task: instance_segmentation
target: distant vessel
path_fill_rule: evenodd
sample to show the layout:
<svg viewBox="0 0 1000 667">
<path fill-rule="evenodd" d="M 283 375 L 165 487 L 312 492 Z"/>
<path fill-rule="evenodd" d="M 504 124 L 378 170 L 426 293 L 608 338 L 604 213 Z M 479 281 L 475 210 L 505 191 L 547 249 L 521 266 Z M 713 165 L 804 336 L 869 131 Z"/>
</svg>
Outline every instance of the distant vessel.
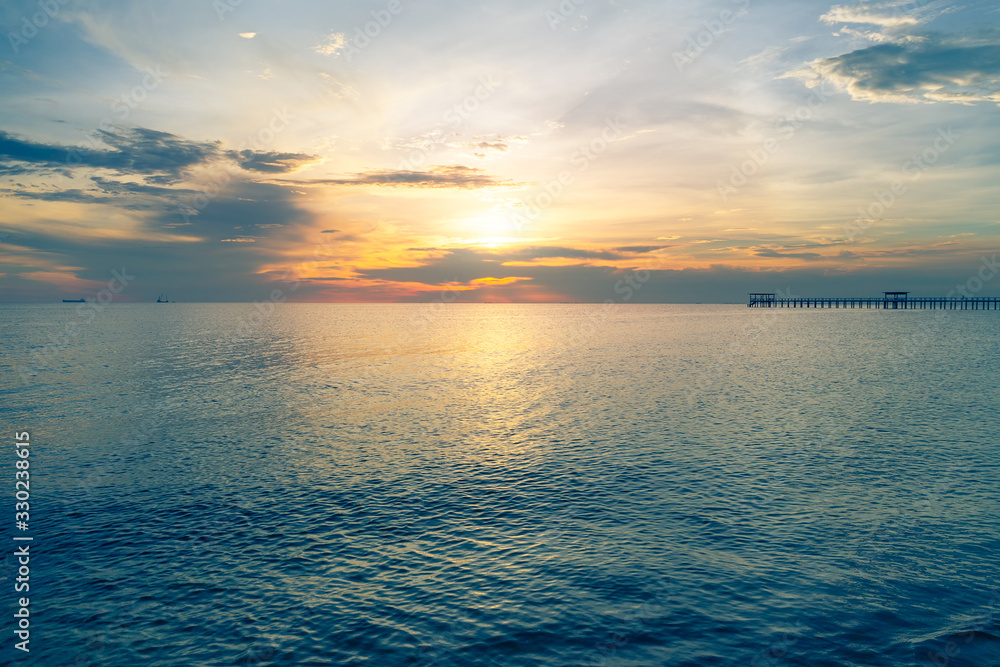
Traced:
<svg viewBox="0 0 1000 667">
<path fill-rule="evenodd" d="M 157 303 L 170 303 L 165 292 L 159 296 L 156 302 Z"/>
<path fill-rule="evenodd" d="M 81 298 L 79 299 L 63 299 L 62 302 L 65 303 L 85 303 L 85 299 Z"/>
</svg>

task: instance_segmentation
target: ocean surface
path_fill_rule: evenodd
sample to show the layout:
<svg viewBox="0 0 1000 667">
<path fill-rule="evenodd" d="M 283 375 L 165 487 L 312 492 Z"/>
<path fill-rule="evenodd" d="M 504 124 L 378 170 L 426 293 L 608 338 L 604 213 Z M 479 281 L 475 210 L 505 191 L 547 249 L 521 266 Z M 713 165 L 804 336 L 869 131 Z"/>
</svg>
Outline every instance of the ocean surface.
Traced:
<svg viewBox="0 0 1000 667">
<path fill-rule="evenodd" d="M 1000 312 L 756 309 L 732 305 L 381 305 L 111 304 L 98 312 L 73 304 L 0 306 L 0 367 L 6 452 L 0 464 L 6 502 L 1 663 L 58 666 L 120 665 L 767 666 L 1000 665 Z M 14 650 L 14 534 L 31 534 L 30 655 Z M 30 530 L 14 529 L 14 430 L 31 432 Z"/>
</svg>

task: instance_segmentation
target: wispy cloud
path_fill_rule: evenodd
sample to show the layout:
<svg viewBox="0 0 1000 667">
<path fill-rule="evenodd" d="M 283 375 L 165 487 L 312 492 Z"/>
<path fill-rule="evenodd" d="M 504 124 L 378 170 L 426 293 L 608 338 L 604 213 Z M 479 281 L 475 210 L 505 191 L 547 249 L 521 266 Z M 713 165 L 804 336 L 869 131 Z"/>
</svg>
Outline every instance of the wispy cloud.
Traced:
<svg viewBox="0 0 1000 667">
<path fill-rule="evenodd" d="M 316 179 L 308 181 L 296 181 L 303 184 L 322 185 L 367 185 L 422 188 L 473 188 L 512 187 L 523 185 L 498 179 L 481 169 L 459 165 L 438 166 L 425 171 L 395 170 L 382 170 L 359 173 L 349 178 L 335 179 Z"/>
<path fill-rule="evenodd" d="M 918 3 L 911 0 L 894 0 L 887 2 L 867 2 L 850 5 L 835 5 L 825 14 L 820 17 L 821 21 L 828 24 L 846 23 L 875 25 L 885 27 L 915 26 L 922 22 L 922 15 L 917 13 Z"/>
<path fill-rule="evenodd" d="M 338 56 L 347 47 L 347 39 L 345 34 L 333 32 L 329 35 L 323 43 L 314 47 L 314 51 L 320 54 L 330 56 Z"/>
</svg>

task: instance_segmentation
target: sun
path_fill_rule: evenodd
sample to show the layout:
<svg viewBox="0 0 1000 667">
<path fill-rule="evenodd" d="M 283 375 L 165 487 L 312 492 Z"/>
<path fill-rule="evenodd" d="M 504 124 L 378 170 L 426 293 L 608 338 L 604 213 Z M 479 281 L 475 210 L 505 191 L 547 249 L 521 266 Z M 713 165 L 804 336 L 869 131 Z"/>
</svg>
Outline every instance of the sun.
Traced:
<svg viewBox="0 0 1000 667">
<path fill-rule="evenodd" d="M 511 240 L 512 235 L 516 230 L 513 220 L 506 213 L 493 210 L 464 219 L 461 225 L 468 235 L 480 241 L 495 240 Z"/>
</svg>

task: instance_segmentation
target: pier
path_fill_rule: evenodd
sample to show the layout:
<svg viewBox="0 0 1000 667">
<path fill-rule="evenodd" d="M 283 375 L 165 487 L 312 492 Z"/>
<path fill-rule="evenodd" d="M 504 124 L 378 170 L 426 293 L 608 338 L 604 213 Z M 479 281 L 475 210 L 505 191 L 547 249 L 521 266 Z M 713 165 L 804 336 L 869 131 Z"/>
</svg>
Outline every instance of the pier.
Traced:
<svg viewBox="0 0 1000 667">
<path fill-rule="evenodd" d="M 788 297 L 778 298 L 776 293 L 750 293 L 748 307 L 755 308 L 865 308 L 902 310 L 925 309 L 969 310 L 1000 310 L 1000 297 L 910 297 L 908 292 L 884 292 L 882 297 L 841 297 L 831 298 L 809 297 Z"/>
</svg>

